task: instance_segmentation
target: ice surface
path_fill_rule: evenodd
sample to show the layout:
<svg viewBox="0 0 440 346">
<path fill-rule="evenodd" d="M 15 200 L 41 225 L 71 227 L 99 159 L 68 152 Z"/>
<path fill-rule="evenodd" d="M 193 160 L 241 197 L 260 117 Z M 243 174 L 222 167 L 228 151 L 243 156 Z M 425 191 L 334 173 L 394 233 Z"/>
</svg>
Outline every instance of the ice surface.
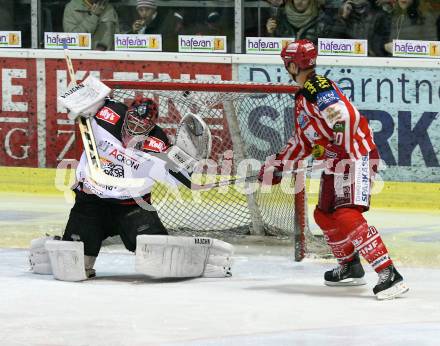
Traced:
<svg viewBox="0 0 440 346">
<path fill-rule="evenodd" d="M 400 267 L 411 289 L 406 297 L 389 301 L 376 301 L 371 290 L 376 281 L 376 273 L 367 271 L 368 286 L 345 288 L 327 287 L 322 284 L 322 272 L 333 265 L 309 260 L 297 264 L 287 255 L 276 255 L 277 248 L 265 248 L 261 254 L 239 246 L 231 279 L 153 280 L 134 273 L 134 256 L 126 252 L 101 253 L 96 264 L 97 278 L 81 283 L 56 282 L 51 276 L 36 275 L 27 271 L 26 250 L 0 249 L 0 345 L 212 345 L 427 345 L 438 345 L 440 338 L 440 269 Z"/>
<path fill-rule="evenodd" d="M 28 271 L 27 250 L 14 248 L 27 246 L 29 240 L 46 232 L 59 235 L 66 222 L 70 206 L 58 197 L 0 195 L 0 346 L 122 345 L 126 346 L 161 345 L 209 346 L 214 345 L 241 346 L 328 345 L 332 346 L 395 345 L 440 345 L 440 213 L 428 213 L 404 211 L 375 210 L 368 213 L 368 220 L 380 230 L 410 289 L 406 297 L 390 301 L 376 301 L 371 291 L 378 277 L 366 265 L 368 286 L 347 288 L 325 287 L 322 281 L 323 272 L 334 265 L 332 261 L 308 260 L 298 263 L 293 262 L 291 247 L 267 246 L 237 246 L 232 279 L 153 280 L 134 273 L 134 255 L 111 247 L 100 254 L 96 264 L 97 278 L 81 283 L 58 282 L 50 276 L 34 275 Z"/>
</svg>

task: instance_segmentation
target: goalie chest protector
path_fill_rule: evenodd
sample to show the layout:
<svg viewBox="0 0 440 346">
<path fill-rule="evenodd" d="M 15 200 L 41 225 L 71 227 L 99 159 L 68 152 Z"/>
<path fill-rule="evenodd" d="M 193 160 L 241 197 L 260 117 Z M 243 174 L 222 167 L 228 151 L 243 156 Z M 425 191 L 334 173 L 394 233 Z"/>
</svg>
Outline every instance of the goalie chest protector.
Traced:
<svg viewBox="0 0 440 346">
<path fill-rule="evenodd" d="M 164 151 L 169 147 L 170 143 L 166 134 L 157 124 L 150 133 L 148 138 L 144 141 L 142 150 L 131 149 L 127 150 L 122 146 L 122 140 L 121 131 L 126 111 L 128 107 L 121 103 L 111 100 L 106 100 L 105 104 L 96 114 L 91 123 L 95 137 L 102 168 L 107 175 L 121 178 L 129 177 L 145 179 L 145 185 L 138 189 L 125 190 L 119 187 L 105 186 L 97 184 L 87 176 L 87 161 L 84 151 L 76 172 L 77 180 L 83 184 L 84 188 L 90 191 L 101 198 L 106 198 L 124 200 L 144 196 L 150 192 L 152 187 L 157 180 L 176 185 L 176 181 L 168 172 L 165 167 L 165 161 L 159 158 L 150 157 L 144 160 L 145 155 L 141 152 L 160 152 Z"/>
</svg>

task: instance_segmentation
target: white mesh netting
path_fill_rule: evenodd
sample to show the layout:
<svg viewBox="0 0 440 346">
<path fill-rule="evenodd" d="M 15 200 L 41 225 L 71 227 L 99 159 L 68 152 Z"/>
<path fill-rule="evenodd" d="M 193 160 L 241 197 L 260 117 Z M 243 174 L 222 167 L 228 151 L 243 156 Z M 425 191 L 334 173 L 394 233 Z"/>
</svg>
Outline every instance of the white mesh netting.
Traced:
<svg viewBox="0 0 440 346">
<path fill-rule="evenodd" d="M 210 128 L 213 140 L 211 156 L 204 168 L 203 175 L 193 175 L 205 182 L 224 180 L 244 174 L 250 175 L 255 174 L 266 157 L 275 153 L 284 145 L 290 136 L 293 128 L 293 117 L 294 97 L 292 93 L 280 93 L 224 92 L 190 91 L 180 86 L 180 90 L 151 90 L 151 85 L 134 89 L 132 85 L 126 90 L 122 81 L 119 86 L 114 87 L 112 98 L 129 104 L 137 94 L 152 98 L 159 104 L 159 116 L 158 123 L 172 139 L 177 126 L 183 116 L 190 112 L 194 113 L 203 118 Z M 304 237 L 313 238 L 308 231 L 305 193 L 293 194 L 295 179 L 292 175 L 284 178 L 281 184 L 270 188 L 262 188 L 255 183 L 247 187 L 254 193 L 244 193 L 244 185 L 223 187 L 210 190 L 194 192 L 182 187 L 178 194 L 171 192 L 163 185 L 157 184 L 152 192 L 152 202 L 158 211 L 162 221 L 171 234 L 202 235 L 224 239 L 228 239 L 250 235 L 269 235 L 281 238 L 295 238 L 296 258 L 304 251 Z M 248 87 L 252 92 L 252 84 Z"/>
</svg>

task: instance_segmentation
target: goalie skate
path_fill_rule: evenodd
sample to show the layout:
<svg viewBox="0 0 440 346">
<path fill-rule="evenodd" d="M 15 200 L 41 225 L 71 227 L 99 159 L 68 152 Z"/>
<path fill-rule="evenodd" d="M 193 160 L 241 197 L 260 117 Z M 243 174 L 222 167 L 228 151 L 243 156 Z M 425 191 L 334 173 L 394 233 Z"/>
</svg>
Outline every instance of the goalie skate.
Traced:
<svg viewBox="0 0 440 346">
<path fill-rule="evenodd" d="M 340 265 L 332 270 L 325 272 L 324 277 L 326 285 L 331 286 L 355 286 L 367 284 L 363 278 L 365 273 L 359 258 L 359 255 L 356 253 L 352 261 Z"/>
<path fill-rule="evenodd" d="M 373 288 L 373 292 L 378 300 L 385 300 L 394 298 L 399 297 L 409 291 L 409 289 L 403 281 L 403 278 L 393 265 L 392 265 L 382 270 L 379 274 L 379 280 L 377 285 Z"/>
</svg>

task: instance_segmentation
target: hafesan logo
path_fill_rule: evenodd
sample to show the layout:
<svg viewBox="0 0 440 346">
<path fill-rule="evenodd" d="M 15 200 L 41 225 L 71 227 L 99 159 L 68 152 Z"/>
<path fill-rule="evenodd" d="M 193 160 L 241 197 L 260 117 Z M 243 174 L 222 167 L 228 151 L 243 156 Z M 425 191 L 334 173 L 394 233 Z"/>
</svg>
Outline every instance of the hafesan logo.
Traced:
<svg viewBox="0 0 440 346">
<path fill-rule="evenodd" d="M 134 51 L 162 51 L 162 36 L 159 34 L 122 34 L 116 34 L 114 37 L 115 50 Z"/>
<path fill-rule="evenodd" d="M 91 49 L 91 33 L 80 33 L 48 32 L 44 32 L 44 49 L 64 49 L 65 45 L 70 49 Z"/>
<path fill-rule="evenodd" d="M 21 37 L 21 32 L 19 31 L 0 31 L 0 47 L 3 48 L 19 48 L 22 46 Z"/>
<path fill-rule="evenodd" d="M 410 40 L 393 40 L 393 56 L 404 57 L 419 57 L 436 58 L 440 58 L 440 41 L 432 41 Z"/>
<path fill-rule="evenodd" d="M 367 56 L 368 46 L 367 40 L 336 39 L 332 39 L 318 38 L 318 51 L 319 55 L 339 55 L 344 56 Z"/>
<path fill-rule="evenodd" d="M 270 37 L 246 37 L 246 54 L 259 54 L 276 55 L 280 54 L 281 50 L 294 40 L 294 38 Z"/>
<path fill-rule="evenodd" d="M 199 52 L 208 53 L 206 52 L 226 53 L 227 47 L 226 36 L 218 36 L 186 35 L 178 35 L 178 46 L 179 52 Z"/>
</svg>

